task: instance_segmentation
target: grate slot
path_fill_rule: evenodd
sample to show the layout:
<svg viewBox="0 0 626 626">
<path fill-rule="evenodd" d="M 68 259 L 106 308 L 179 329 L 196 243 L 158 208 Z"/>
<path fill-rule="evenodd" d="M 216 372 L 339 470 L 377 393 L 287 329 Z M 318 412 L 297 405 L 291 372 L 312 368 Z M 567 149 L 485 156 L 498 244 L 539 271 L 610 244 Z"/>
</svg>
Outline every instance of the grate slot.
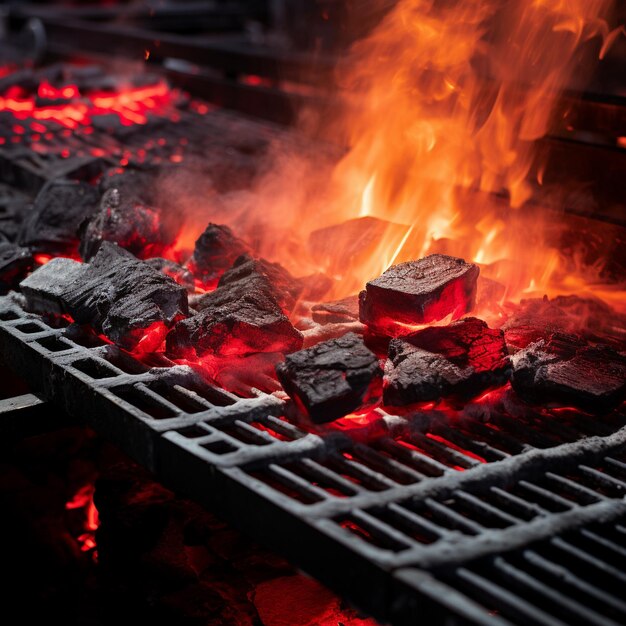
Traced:
<svg viewBox="0 0 626 626">
<path fill-rule="evenodd" d="M 240 420 L 236 420 L 229 424 L 223 424 L 214 426 L 234 439 L 247 444 L 258 446 L 268 445 L 276 441 L 273 437 L 267 433 L 257 429 Z"/>
<path fill-rule="evenodd" d="M 377 444 L 398 461 L 418 472 L 426 477 L 439 477 L 450 469 L 445 465 L 429 457 L 415 445 L 401 439 L 395 440 L 386 438 L 378 441 Z"/>
<path fill-rule="evenodd" d="M 111 389 L 112 393 L 127 403 L 151 417 L 158 420 L 174 417 L 178 414 L 178 410 L 174 407 L 161 401 L 158 396 L 148 393 L 149 391 L 144 385 L 138 384 L 137 385 Z"/>
<path fill-rule="evenodd" d="M 517 496 L 498 487 L 491 487 L 489 493 L 494 499 L 498 503 L 505 507 L 508 511 L 513 512 L 521 519 L 526 521 L 530 521 L 538 516 L 545 515 L 546 511 L 541 507 L 534 503 L 529 502 Z"/>
<path fill-rule="evenodd" d="M 316 489 L 290 472 L 281 468 L 277 465 L 271 464 L 266 468 L 259 470 L 248 472 L 249 475 L 289 498 L 298 502 L 308 505 L 327 499 L 327 495 L 321 490 Z"/>
<path fill-rule="evenodd" d="M 600 546 L 608 551 L 613 557 L 626 558 L 626 549 L 612 541 L 608 537 L 599 535 L 595 532 L 584 528 L 581 532 L 581 536 L 593 543 Z"/>
<path fill-rule="evenodd" d="M 285 466 L 288 470 L 304 479 L 309 481 L 314 485 L 334 497 L 346 498 L 360 492 L 356 485 L 343 479 L 327 469 L 308 459 L 304 459 L 289 464 Z"/>
<path fill-rule="evenodd" d="M 11 321 L 15 320 L 20 319 L 20 316 L 15 313 L 14 311 L 10 310 L 5 310 L 1 312 L 0 313 L 0 321 Z"/>
<path fill-rule="evenodd" d="M 515 439 L 494 425 L 489 423 L 484 424 L 475 420 L 461 420 L 458 425 L 460 432 L 466 435 L 470 438 L 485 442 L 490 447 L 507 455 L 516 455 L 520 453 L 524 450 L 525 446 Z"/>
<path fill-rule="evenodd" d="M 118 372 L 101 361 L 93 358 L 86 358 L 73 362 L 71 365 L 73 368 L 88 376 L 93 379 L 99 379 L 112 378 L 118 376 Z"/>
<path fill-rule="evenodd" d="M 574 559 L 575 567 L 592 568 L 594 579 L 599 576 L 602 582 L 602 585 L 609 589 L 614 588 L 613 593 L 620 593 L 626 584 L 626 573 L 612 566 L 608 563 L 593 555 L 577 547 L 570 542 L 558 537 L 550 539 L 550 545 L 552 549 L 560 554 L 567 555 L 570 560 L 570 564 Z M 556 561 L 562 560 L 560 556 L 555 556 Z"/>
<path fill-rule="evenodd" d="M 399 463 L 395 462 L 393 459 L 383 455 L 376 451 L 361 444 L 357 444 L 354 448 L 353 453 L 357 459 L 378 472 L 383 474 L 396 483 L 401 484 L 412 484 L 421 481 L 421 475 L 420 475 Z"/>
<path fill-rule="evenodd" d="M 465 450 L 475 455 L 475 458 L 481 462 L 494 462 L 510 456 L 509 454 L 491 446 L 484 442 L 470 438 L 466 436 L 458 430 L 453 430 L 445 426 L 440 425 L 436 425 L 432 428 L 434 433 L 443 437 L 461 450 Z"/>
<path fill-rule="evenodd" d="M 232 453 L 238 451 L 238 447 L 229 441 L 221 440 L 217 440 L 201 444 L 201 447 L 214 454 L 219 455 L 223 455 Z"/>
<path fill-rule="evenodd" d="M 56 353 L 69 350 L 74 349 L 74 346 L 55 335 L 52 335 L 36 340 L 36 343 L 40 345 L 47 350 L 51 352 Z"/>
<path fill-rule="evenodd" d="M 511 616 L 517 623 L 521 623 L 527 626 L 533 625 L 548 626 L 568 626 L 570 625 L 547 613 L 536 606 L 527 602 L 521 597 L 502 587 L 497 583 L 465 568 L 458 568 L 455 573 L 459 580 L 463 583 L 464 588 L 468 590 L 471 597 L 478 597 L 495 611 L 501 612 L 506 616 Z"/>
<path fill-rule="evenodd" d="M 536 570 L 538 575 L 545 579 L 547 585 L 562 588 L 564 593 L 578 597 L 582 594 L 586 597 L 585 606 L 593 607 L 600 613 L 607 613 L 609 617 L 622 618 L 626 617 L 626 603 L 605 592 L 578 576 L 568 568 L 556 564 L 533 550 L 525 550 L 523 554 L 526 561 Z"/>
<path fill-rule="evenodd" d="M 623 497 L 626 493 L 626 483 L 623 482 L 613 477 L 594 468 L 582 465 L 579 468 L 584 477 L 588 479 L 593 485 L 601 489 L 601 492 L 610 497 Z"/>
<path fill-rule="evenodd" d="M 616 477 L 622 480 L 626 480 L 626 464 L 619 460 L 612 458 L 606 458 L 605 463 L 607 471 L 610 475 L 616 474 Z"/>
<path fill-rule="evenodd" d="M 119 350 L 116 346 L 107 345 L 102 348 L 101 356 L 112 365 L 124 373 L 132 375 L 138 375 L 147 372 L 149 368 L 135 359 Z"/>
<path fill-rule="evenodd" d="M 479 465 L 479 461 L 458 451 L 452 447 L 450 447 L 431 434 L 422 435 L 421 433 L 413 433 L 412 440 L 416 442 L 416 445 L 426 452 L 453 469 L 462 470 L 470 468 Z"/>
<path fill-rule="evenodd" d="M 562 512 L 570 509 L 574 506 L 572 502 L 535 484 L 522 480 L 516 486 L 515 491 L 520 491 L 538 504 L 542 505 L 546 509 L 551 512 Z"/>
<path fill-rule="evenodd" d="M 493 528 L 505 528 L 519 523 L 518 519 L 465 491 L 457 491 L 453 494 L 459 505 L 469 513 L 478 516 L 478 520 L 482 525 Z"/>
<path fill-rule="evenodd" d="M 522 442 L 529 444 L 534 447 L 541 448 L 547 448 L 555 446 L 560 443 L 556 438 L 547 436 L 534 427 L 529 426 L 523 421 L 517 418 L 511 418 L 499 413 L 492 416 L 492 422 L 501 428 L 506 432 L 515 436 Z"/>
<path fill-rule="evenodd" d="M 212 407 L 212 405 L 192 391 L 178 384 L 171 385 L 160 381 L 147 383 L 146 385 L 150 391 L 157 395 L 166 402 L 175 407 L 182 412 L 189 414 L 195 414 L 206 410 Z"/>
<path fill-rule="evenodd" d="M 472 520 L 471 520 L 445 505 L 431 498 L 426 498 L 424 502 L 425 506 L 429 509 L 432 514 L 434 519 L 453 529 L 459 530 L 466 534 L 473 535 L 478 535 L 484 530 L 483 526 Z"/>
<path fill-rule="evenodd" d="M 349 515 L 344 516 L 334 521 L 345 531 L 378 548 L 395 552 L 400 552 L 410 547 L 406 538 L 390 527 L 362 511 L 356 511 Z"/>
<path fill-rule="evenodd" d="M 560 488 L 560 493 L 566 497 L 570 497 L 574 502 L 580 505 L 590 505 L 603 499 L 603 497 L 594 491 L 580 484 L 575 482 L 569 478 L 557 475 L 551 472 L 547 472 L 546 477 L 548 481 L 553 483 Z"/>
<path fill-rule="evenodd" d="M 360 463 L 354 461 L 352 456 L 347 453 L 330 456 L 327 461 L 319 463 L 338 473 L 346 479 L 370 491 L 382 491 L 394 486 L 393 482 L 383 475 L 372 471 Z"/>
<path fill-rule="evenodd" d="M 538 603 L 550 606 L 552 611 L 557 610 L 559 615 L 567 615 L 570 620 L 567 624 L 590 624 L 606 626 L 619 626 L 618 623 L 577 602 L 574 598 L 565 596 L 561 592 L 546 585 L 534 578 L 525 571 L 520 569 L 501 557 L 494 558 L 495 576 L 504 576 L 510 584 L 517 588 L 524 597 L 536 597 Z"/>
<path fill-rule="evenodd" d="M 40 333 L 45 331 L 49 331 L 49 329 L 45 328 L 41 325 L 33 321 L 27 321 L 29 322 L 19 323 L 13 327 L 23 334 L 31 334 Z"/>
<path fill-rule="evenodd" d="M 204 437 L 211 434 L 207 429 L 203 428 L 201 423 L 181 428 L 176 431 L 185 437 L 193 439 L 194 438 Z"/>
<path fill-rule="evenodd" d="M 381 519 L 393 527 L 398 529 L 417 543 L 428 545 L 450 535 L 446 530 L 432 523 L 426 519 L 397 504 L 393 503 L 382 509 L 370 511 L 370 514 Z"/>
</svg>

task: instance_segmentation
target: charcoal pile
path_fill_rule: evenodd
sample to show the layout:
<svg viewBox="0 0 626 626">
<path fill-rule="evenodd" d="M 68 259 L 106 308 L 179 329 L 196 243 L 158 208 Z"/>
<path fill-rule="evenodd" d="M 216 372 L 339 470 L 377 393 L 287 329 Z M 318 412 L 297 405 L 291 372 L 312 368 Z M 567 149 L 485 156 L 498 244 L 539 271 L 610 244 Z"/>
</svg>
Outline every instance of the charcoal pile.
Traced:
<svg viewBox="0 0 626 626">
<path fill-rule="evenodd" d="M 450 317 L 455 320 L 474 308 L 479 269 L 476 265 L 467 263 L 461 259 L 439 254 L 434 254 L 419 260 L 399 264 L 391 267 L 378 278 L 368 282 L 365 290 L 360 293 L 360 320 L 373 331 L 384 335 L 397 336 L 407 334 L 414 330 L 411 326 L 420 325 Z"/>
<path fill-rule="evenodd" d="M 142 339 L 146 330 L 156 324 L 161 324 L 166 328 L 172 326 L 175 321 L 188 313 L 187 294 L 185 289 L 144 262 L 137 259 L 130 253 L 114 244 L 103 242 L 91 262 L 85 265 L 67 258 L 56 258 L 34 272 L 20 284 L 28 309 L 39 312 L 55 312 L 69 314 L 78 324 L 90 324 L 97 332 L 101 332 L 114 342 L 128 349 L 133 349 Z"/>
<path fill-rule="evenodd" d="M 15 287 L 20 281 L 32 268 L 34 264 L 34 260 L 29 250 L 9 242 L 4 242 L 0 241 L 0 292 L 4 292 L 9 289 Z"/>
<path fill-rule="evenodd" d="M 446 326 L 434 326 L 391 341 L 385 375 L 384 399 L 387 404 L 398 406 L 421 402 L 435 401 L 448 397 L 460 400 L 466 400 L 479 394 L 490 388 L 500 386 L 506 382 L 508 376 L 509 360 L 503 332 L 489 328 L 485 322 L 476 318 L 466 318 Z"/>
<path fill-rule="evenodd" d="M 100 195 L 93 186 L 83 182 L 56 180 L 45 185 L 35 199 L 32 210 L 28 213 L 22 224 L 17 240 L 20 245 L 51 254 L 71 254 L 76 252 L 79 227 L 97 211 Z"/>
<path fill-rule="evenodd" d="M 289 353 L 302 347 L 302 334 L 296 330 L 285 313 L 293 308 L 301 289 L 297 282 L 282 266 L 243 255 L 221 278 L 216 289 L 204 295 L 195 302 L 195 308 L 199 311 L 197 315 L 179 322 L 167 337 L 167 352 L 174 356 L 189 356 L 190 352 L 197 357 L 206 354 L 216 356 L 243 356 L 257 352 L 272 352 Z"/>
<path fill-rule="evenodd" d="M 610 347 L 601 345 L 591 346 L 574 336 L 557 333 L 547 340 L 541 340 L 516 353 L 512 358 L 513 369 L 512 384 L 516 392 L 524 399 L 531 403 L 574 406 L 592 413 L 605 413 L 621 404 L 626 398 L 626 355 L 618 353 Z"/>
<path fill-rule="evenodd" d="M 82 258 L 88 261 L 95 255 L 103 241 L 113 242 L 142 259 L 158 256 L 172 243 L 176 233 L 166 226 L 159 209 L 146 205 L 123 190 L 116 188 L 109 188 L 101 198 L 99 209 L 81 228 L 79 252 Z"/>
</svg>

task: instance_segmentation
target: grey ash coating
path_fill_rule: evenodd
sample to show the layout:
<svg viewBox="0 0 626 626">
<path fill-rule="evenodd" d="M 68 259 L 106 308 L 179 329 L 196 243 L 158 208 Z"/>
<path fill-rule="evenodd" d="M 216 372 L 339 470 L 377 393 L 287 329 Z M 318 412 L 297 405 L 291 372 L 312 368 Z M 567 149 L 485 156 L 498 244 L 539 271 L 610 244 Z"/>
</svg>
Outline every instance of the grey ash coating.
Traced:
<svg viewBox="0 0 626 626">
<path fill-rule="evenodd" d="M 381 376 L 381 372 L 378 359 L 374 353 L 367 348 L 362 338 L 354 333 L 348 333 L 342 337 L 320 343 L 310 348 L 288 355 L 283 363 L 279 364 L 276 369 L 279 379 L 288 393 L 299 400 L 313 421 L 320 423 L 335 420 L 360 407 L 373 381 Z"/>
<path fill-rule="evenodd" d="M 21 289 L 29 308 L 34 311 L 68 313 L 78 323 L 91 324 L 97 332 L 102 332 L 113 341 L 128 349 L 132 349 L 141 338 L 141 331 L 155 322 L 162 322 L 169 327 L 177 317 L 188 314 L 187 294 L 184 288 L 146 263 L 138 260 L 130 252 L 104 241 L 91 263 L 83 264 L 67 259 L 57 258 L 37 270 L 21 283 Z"/>
</svg>

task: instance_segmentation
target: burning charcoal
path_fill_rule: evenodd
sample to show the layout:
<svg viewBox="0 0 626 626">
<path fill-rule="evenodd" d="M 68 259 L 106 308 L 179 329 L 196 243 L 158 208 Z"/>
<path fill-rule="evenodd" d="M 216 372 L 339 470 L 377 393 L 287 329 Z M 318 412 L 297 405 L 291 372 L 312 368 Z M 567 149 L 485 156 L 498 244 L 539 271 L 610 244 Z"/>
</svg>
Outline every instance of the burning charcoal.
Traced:
<svg viewBox="0 0 626 626">
<path fill-rule="evenodd" d="M 503 300 L 506 291 L 506 287 L 503 284 L 491 279 L 479 275 L 477 282 L 476 305 L 479 310 L 484 307 L 489 307 L 497 304 Z"/>
<path fill-rule="evenodd" d="M 359 319 L 359 302 L 357 296 L 351 296 L 339 300 L 318 304 L 312 307 L 312 314 L 313 320 L 321 324 L 351 322 Z"/>
<path fill-rule="evenodd" d="M 248 292 L 231 291 L 228 287 L 221 287 L 208 295 L 219 294 L 212 303 L 206 304 L 200 313 L 188 319 L 179 321 L 167 337 L 167 352 L 175 356 L 188 357 L 190 351 L 199 356 L 206 354 L 223 357 L 230 356 L 240 356 L 261 352 L 276 352 L 287 353 L 301 348 L 303 339 L 300 332 L 295 329 L 272 297 L 268 297 L 265 293 L 252 290 Z"/>
<path fill-rule="evenodd" d="M 446 326 L 433 326 L 416 332 L 403 338 L 391 341 L 389 349 L 390 362 L 386 371 L 385 402 L 394 406 L 434 400 L 450 396 L 463 401 L 481 393 L 491 387 L 502 385 L 507 379 L 509 364 L 508 355 L 502 331 L 489 328 L 485 322 L 476 318 L 467 318 Z"/>
<path fill-rule="evenodd" d="M 384 403 L 393 406 L 401 406 L 421 402 L 435 401 L 448 396 L 462 388 L 467 388 L 473 373 L 472 367 L 459 367 L 444 357 L 416 347 L 400 339 L 393 339 L 389 347 L 389 360 L 385 366 L 385 376 L 383 392 Z"/>
<path fill-rule="evenodd" d="M 103 242 L 97 254 L 89 264 L 83 264 L 66 259 L 55 259 L 37 270 L 20 284 L 30 310 L 67 313 L 79 324 L 90 324 L 98 332 L 102 332 L 113 341 L 128 349 L 134 349 L 141 341 L 144 349 L 148 348 L 144 336 L 154 345 L 161 342 L 167 330 L 175 321 L 188 312 L 186 290 L 169 278 L 114 244 Z"/>
<path fill-rule="evenodd" d="M 252 292 L 261 293 L 266 297 L 276 302 L 283 312 L 290 313 L 293 309 L 301 293 L 302 288 L 298 281 L 292 277 L 290 273 L 277 263 L 271 263 L 261 259 L 254 259 L 246 255 L 241 255 L 227 272 L 223 274 L 218 283 L 218 289 L 205 295 L 198 302 L 197 307 L 200 311 L 208 306 L 218 305 L 224 302 L 230 302 Z"/>
<path fill-rule="evenodd" d="M 471 310 L 474 306 L 479 268 L 458 258 L 435 254 L 419 260 L 399 264 L 391 267 L 378 278 L 368 282 L 365 291 L 360 292 L 360 320 L 373 331 L 384 335 L 399 336 L 412 332 L 412 326 L 443 319 L 450 316 L 454 319 Z"/>
<path fill-rule="evenodd" d="M 78 231 L 82 222 L 90 217 L 98 209 L 99 192 L 88 183 L 58 180 L 47 183 L 41 190 L 35 200 L 33 208 L 24 220 L 17 241 L 22 245 L 31 247 L 36 250 L 55 254 L 72 253 L 76 251 L 78 240 Z"/>
<path fill-rule="evenodd" d="M 587 299 L 573 295 L 571 296 L 559 296 L 550 300 L 546 297 L 522 300 L 502 326 L 508 345 L 520 349 L 541 339 L 549 339 L 553 333 L 577 333 L 590 340 L 608 343 L 619 350 L 626 337 L 626 317 L 599 300 Z"/>
<path fill-rule="evenodd" d="M 189 262 L 189 266 L 194 275 L 204 282 L 218 279 L 226 270 L 230 268 L 238 257 L 249 252 L 249 248 L 243 241 L 236 237 L 228 226 L 209 223 L 205 230 L 195 243 L 194 252 Z"/>
<path fill-rule="evenodd" d="M 163 274 L 172 278 L 177 283 L 183 286 L 189 290 L 194 290 L 195 288 L 194 278 L 191 272 L 184 267 L 173 261 L 159 257 L 148 259 L 146 263 Z"/>
<path fill-rule="evenodd" d="M 353 333 L 349 333 L 339 338 L 330 340 L 287 356 L 285 362 L 277 366 L 276 371 L 285 391 L 302 405 L 312 420 L 318 423 L 328 422 L 344 416 L 357 409 L 367 401 L 367 395 L 373 383 L 380 379 L 381 373 L 377 356 L 366 347 L 361 337 Z"/>
<path fill-rule="evenodd" d="M 516 353 L 511 359 L 513 364 L 512 387 L 524 400 L 534 403 L 574 406 L 593 413 L 605 413 L 620 405 L 626 397 L 626 357 L 605 346 L 588 346 L 576 339 L 563 335 L 556 334 L 548 340 L 541 340 Z"/>
<path fill-rule="evenodd" d="M 88 261 L 95 255 L 102 241 L 112 241 L 141 259 L 157 256 L 173 241 L 173 234 L 164 227 L 159 210 L 144 204 L 116 188 L 106 190 L 102 198 L 99 211 L 83 226 L 79 251 L 83 259 Z"/>
<path fill-rule="evenodd" d="M 16 286 L 23 277 L 32 269 L 34 262 L 33 258 L 29 250 L 8 242 L 0 242 L 0 291 L 4 291 Z"/>
</svg>

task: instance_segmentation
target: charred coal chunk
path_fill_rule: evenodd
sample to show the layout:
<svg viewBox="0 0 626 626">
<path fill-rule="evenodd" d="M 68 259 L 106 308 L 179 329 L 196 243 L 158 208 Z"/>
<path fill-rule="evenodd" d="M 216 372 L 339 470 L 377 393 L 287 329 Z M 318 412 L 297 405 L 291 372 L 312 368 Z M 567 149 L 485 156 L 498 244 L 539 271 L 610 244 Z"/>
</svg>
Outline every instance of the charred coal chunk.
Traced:
<svg viewBox="0 0 626 626">
<path fill-rule="evenodd" d="M 249 252 L 247 244 L 237 237 L 228 226 L 209 223 L 205 230 L 196 241 L 194 251 L 189 263 L 189 267 L 196 277 L 203 281 L 217 280 L 240 256 Z"/>
<path fill-rule="evenodd" d="M 405 335 L 412 331 L 411 326 L 443 319 L 449 316 L 455 319 L 472 310 L 475 302 L 477 280 L 479 273 L 478 265 L 470 264 L 459 258 L 438 254 L 434 254 L 419 260 L 399 264 L 391 267 L 378 278 L 367 283 L 365 290 L 360 293 L 360 320 L 376 333 L 393 336 Z"/>
<path fill-rule="evenodd" d="M 600 300 L 571 296 L 558 296 L 552 299 L 547 297 L 522 300 L 509 316 L 502 327 L 508 345 L 518 350 L 542 339 L 549 340 L 555 333 L 578 334 L 590 341 L 606 343 L 620 351 L 625 338 L 626 316 L 616 311 Z"/>
<path fill-rule="evenodd" d="M 87 266 L 77 261 L 68 258 L 58 257 L 53 259 L 38 269 L 20 283 L 20 289 L 26 300 L 27 309 L 37 313 L 50 313 L 61 314 L 68 313 L 68 308 L 64 296 L 64 292 L 70 285 L 78 284 Z"/>
<path fill-rule="evenodd" d="M 406 341 L 417 347 L 443 356 L 452 362 L 460 366 L 470 365 L 476 373 L 489 373 L 498 374 L 503 372 L 509 365 L 508 352 L 504 338 L 504 333 L 498 329 L 491 329 L 484 321 L 477 318 L 470 317 L 458 321 L 446 326 L 434 326 L 423 329 L 405 337 Z"/>
<path fill-rule="evenodd" d="M 33 207 L 22 224 L 18 237 L 20 245 L 29 246 L 35 250 L 58 254 L 75 252 L 78 245 L 78 233 L 81 223 L 95 213 L 98 208 L 100 196 L 96 188 L 83 182 L 57 180 L 47 183 L 36 197 Z"/>
<path fill-rule="evenodd" d="M 0 292 L 5 291 L 17 285 L 22 278 L 32 269 L 34 262 L 33 258 L 29 250 L 8 242 L 0 242 Z"/>
<path fill-rule="evenodd" d="M 102 332 L 114 342 L 128 349 L 133 349 L 142 340 L 147 329 L 155 330 L 155 325 L 161 325 L 166 329 L 188 312 L 186 290 L 169 278 L 114 244 L 103 242 L 97 254 L 89 264 L 83 264 L 65 259 L 55 259 L 35 272 L 20 284 L 29 309 L 43 311 L 67 313 L 78 323 L 89 324 L 98 332 Z"/>
<path fill-rule="evenodd" d="M 353 333 L 348 333 L 342 337 L 317 344 L 310 348 L 288 355 L 284 363 L 279 364 L 276 369 L 280 381 L 288 394 L 299 401 L 313 421 L 320 423 L 328 422 L 342 417 L 359 408 L 367 399 L 368 392 L 376 381 L 382 376 L 377 356 L 367 348 L 361 337 Z"/>
<path fill-rule="evenodd" d="M 117 189 L 125 196 L 132 197 L 149 205 L 156 202 L 155 186 L 155 175 L 153 171 L 148 171 L 133 169 L 113 168 L 106 171 L 102 176 L 99 182 L 99 189 L 102 194 L 111 189 Z M 119 116 L 115 113 L 115 117 L 119 120 Z"/>
<path fill-rule="evenodd" d="M 467 387 L 474 371 L 470 366 L 460 367 L 442 356 L 419 348 L 401 339 L 394 339 L 390 342 L 389 351 L 389 360 L 385 366 L 385 375 L 383 391 L 384 404 L 395 406 L 400 406 L 422 402 L 436 401 L 449 396 L 461 389 Z"/>
<path fill-rule="evenodd" d="M 177 283 L 185 287 L 189 290 L 194 290 L 195 286 L 193 274 L 188 269 L 173 261 L 160 257 L 156 257 L 147 260 L 146 263 L 163 274 L 172 278 Z"/>
<path fill-rule="evenodd" d="M 319 304 L 312 306 L 312 316 L 314 321 L 320 324 L 342 323 L 356 321 L 359 319 L 359 303 L 357 295 L 338 300 Z"/>
<path fill-rule="evenodd" d="M 143 259 L 161 255 L 167 246 L 172 243 L 174 234 L 164 227 L 159 210 L 149 206 L 116 188 L 106 190 L 102 198 L 98 212 L 87 222 L 83 225 L 79 250 L 82 258 L 87 261 L 95 255 L 103 241 L 116 243 L 136 256 Z"/>
<path fill-rule="evenodd" d="M 512 384 L 515 391 L 525 400 L 532 403 L 572 406 L 594 413 L 605 413 L 620 405 L 626 397 L 626 357 L 607 346 L 588 346 L 575 339 L 562 335 L 556 335 L 548 340 L 541 340 L 516 353 L 512 358 L 513 367 Z"/>
<path fill-rule="evenodd" d="M 241 356 L 262 352 L 273 352 L 288 353 L 301 348 L 303 340 L 301 333 L 295 329 L 272 297 L 260 291 L 252 291 L 242 294 L 238 291 L 232 291 L 227 288 L 221 287 L 212 293 L 223 292 L 195 316 L 178 322 L 167 338 L 167 352 L 174 356 L 187 357 L 191 355 L 201 356 L 207 354 L 218 357 Z"/>
<path fill-rule="evenodd" d="M 295 279 L 301 288 L 301 299 L 309 301 L 318 302 L 333 288 L 334 280 L 322 273 L 316 273 Z"/>
<path fill-rule="evenodd" d="M 199 310 L 225 302 L 230 302 L 252 292 L 261 293 L 275 301 L 283 312 L 289 313 L 293 310 L 302 290 L 302 286 L 288 271 L 278 264 L 259 259 L 255 259 L 243 254 L 237 259 L 233 265 L 220 279 L 216 290 L 207 294 L 199 299 L 197 306 Z"/>
</svg>

